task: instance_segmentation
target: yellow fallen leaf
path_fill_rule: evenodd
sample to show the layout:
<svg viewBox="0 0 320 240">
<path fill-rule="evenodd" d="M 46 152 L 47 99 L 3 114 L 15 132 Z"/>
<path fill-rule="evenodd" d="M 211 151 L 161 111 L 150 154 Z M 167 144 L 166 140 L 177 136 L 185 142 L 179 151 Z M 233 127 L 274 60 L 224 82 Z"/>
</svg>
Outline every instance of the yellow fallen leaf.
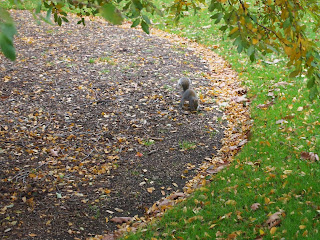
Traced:
<svg viewBox="0 0 320 240">
<path fill-rule="evenodd" d="M 264 201 L 265 199 L 265 204 L 269 204 L 270 203 L 270 199 L 266 197 L 265 197 Z"/>
<path fill-rule="evenodd" d="M 210 229 L 214 228 L 217 224 L 213 224 L 208 228 Z"/>
<path fill-rule="evenodd" d="M 107 194 L 108 194 L 112 191 L 110 189 L 106 189 L 103 191 Z"/>
<path fill-rule="evenodd" d="M 29 176 L 31 178 L 35 178 L 37 176 L 33 173 L 30 173 Z"/>
<path fill-rule="evenodd" d="M 147 188 L 147 190 L 150 194 L 151 193 L 156 189 L 153 187 L 149 187 L 151 188 Z"/>
<path fill-rule="evenodd" d="M 300 224 L 299 229 L 305 229 L 307 227 L 305 225 L 301 225 Z"/>
<path fill-rule="evenodd" d="M 273 235 L 274 235 L 277 229 L 276 227 L 272 227 L 270 230 L 270 234 Z"/>
<path fill-rule="evenodd" d="M 301 235 L 304 237 L 306 237 L 308 234 L 308 230 L 305 230 L 303 234 Z"/>
<path fill-rule="evenodd" d="M 234 206 L 238 203 L 234 200 L 228 200 L 228 202 L 227 200 L 225 204 L 228 205 L 233 205 Z"/>
</svg>

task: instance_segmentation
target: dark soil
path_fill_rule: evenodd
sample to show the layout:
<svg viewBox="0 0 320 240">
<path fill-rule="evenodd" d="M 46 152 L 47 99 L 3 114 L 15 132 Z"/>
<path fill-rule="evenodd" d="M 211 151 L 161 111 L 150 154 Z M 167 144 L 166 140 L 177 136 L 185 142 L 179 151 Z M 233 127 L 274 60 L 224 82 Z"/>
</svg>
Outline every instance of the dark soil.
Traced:
<svg viewBox="0 0 320 240">
<path fill-rule="evenodd" d="M 142 216 L 154 202 L 175 191 L 182 191 L 186 181 L 194 176 L 199 165 L 219 149 L 222 129 L 215 120 L 222 114 L 214 110 L 213 103 L 202 102 L 200 113 L 192 113 L 186 110 L 179 110 L 180 90 L 175 86 L 180 77 L 187 76 L 192 79 L 194 88 L 199 91 L 210 87 L 210 82 L 202 77 L 202 72 L 208 72 L 208 66 L 184 46 L 170 44 L 166 41 L 139 31 L 111 26 L 99 20 L 88 21 L 86 26 L 76 25 L 77 19 L 70 18 L 70 23 L 61 27 L 44 24 L 37 25 L 29 12 L 19 11 L 11 13 L 16 20 L 19 34 L 15 42 L 18 55 L 16 62 L 11 62 L 0 55 L 0 223 L 0 239 L 83 239 L 114 230 L 117 225 L 109 220 L 116 216 Z"/>
</svg>

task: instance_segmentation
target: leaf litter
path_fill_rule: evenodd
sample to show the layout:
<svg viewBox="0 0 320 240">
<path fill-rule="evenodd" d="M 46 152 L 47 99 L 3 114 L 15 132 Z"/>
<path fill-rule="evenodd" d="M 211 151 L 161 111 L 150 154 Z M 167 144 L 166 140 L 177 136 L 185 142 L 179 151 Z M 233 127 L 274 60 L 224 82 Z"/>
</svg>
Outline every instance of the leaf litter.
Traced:
<svg viewBox="0 0 320 240">
<path fill-rule="evenodd" d="M 71 23 L 62 27 L 35 24 L 30 13 L 25 11 L 11 11 L 17 22 L 20 36 L 15 41 L 19 59 L 13 63 L 0 56 L 1 82 L 0 88 L 1 102 L 0 140 L 1 184 L 1 236 L 10 239 L 17 239 L 29 236 L 41 239 L 76 239 L 83 238 L 98 239 L 114 237 L 124 231 L 132 231 L 154 217 L 161 216 L 164 211 L 185 198 L 197 188 L 203 187 L 208 183 L 205 176 L 219 171 L 229 164 L 246 140 L 251 124 L 247 107 L 250 102 L 245 96 L 246 90 L 242 90 L 236 75 L 224 60 L 202 46 L 170 34 L 155 30 L 148 36 L 136 30 L 111 26 L 98 19 L 89 20 L 86 27 Z M 178 104 L 180 98 L 176 83 L 179 78 L 186 75 L 191 78 L 200 98 L 201 110 L 198 114 L 178 110 Z M 196 144 L 196 148 L 180 152 L 179 144 L 184 141 Z M 124 222 L 117 233 L 110 233 Z M 142 144 L 152 139 L 153 144 Z"/>
</svg>

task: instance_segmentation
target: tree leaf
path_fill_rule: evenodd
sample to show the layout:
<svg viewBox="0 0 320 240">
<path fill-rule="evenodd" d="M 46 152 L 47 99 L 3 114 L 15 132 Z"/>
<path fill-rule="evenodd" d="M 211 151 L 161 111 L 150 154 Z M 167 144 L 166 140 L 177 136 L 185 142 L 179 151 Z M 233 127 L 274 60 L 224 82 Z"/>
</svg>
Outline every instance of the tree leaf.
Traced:
<svg viewBox="0 0 320 240">
<path fill-rule="evenodd" d="M 315 85 L 315 78 L 313 75 L 312 79 L 311 77 L 307 83 L 307 88 L 310 89 Z"/>
<path fill-rule="evenodd" d="M 255 50 L 255 48 L 252 44 L 248 49 L 247 52 L 248 56 L 252 56 L 250 55 L 254 54 Z"/>
<path fill-rule="evenodd" d="M 298 70 L 294 70 L 296 71 L 291 72 L 289 76 L 291 78 L 297 77 L 300 73 L 300 71 Z"/>
<path fill-rule="evenodd" d="M 151 22 L 147 16 L 146 15 L 142 15 L 142 17 L 147 24 L 150 25 L 151 23 Z"/>
<path fill-rule="evenodd" d="M 149 30 L 149 25 L 144 21 L 142 21 L 141 24 L 141 26 L 144 32 L 148 34 L 150 33 Z"/>
<path fill-rule="evenodd" d="M 111 23 L 116 25 L 120 25 L 122 23 L 123 19 L 122 15 L 115 6 L 111 3 L 106 3 L 108 4 L 104 4 L 101 10 L 101 14 L 103 18 L 104 18 Z"/>
<path fill-rule="evenodd" d="M 132 0 L 133 3 L 137 9 L 142 10 L 143 6 L 139 0 Z"/>
<path fill-rule="evenodd" d="M 139 25 L 140 21 L 140 19 L 137 19 L 132 23 L 131 28 L 133 28 Z"/>
<path fill-rule="evenodd" d="M 13 43 L 5 34 L 0 32 L 0 47 L 2 51 L 6 57 L 13 61 L 16 59 L 15 48 L 13 47 Z"/>
</svg>

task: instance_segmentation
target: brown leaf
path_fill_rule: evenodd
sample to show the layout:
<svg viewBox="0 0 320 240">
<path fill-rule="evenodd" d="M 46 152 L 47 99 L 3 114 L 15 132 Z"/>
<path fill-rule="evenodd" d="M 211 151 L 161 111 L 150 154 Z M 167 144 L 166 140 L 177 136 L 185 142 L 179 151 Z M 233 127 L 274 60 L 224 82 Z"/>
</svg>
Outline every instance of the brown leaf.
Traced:
<svg viewBox="0 0 320 240">
<path fill-rule="evenodd" d="M 267 96 L 271 97 L 274 97 L 274 93 L 275 92 L 269 91 L 267 95 Z"/>
<path fill-rule="evenodd" d="M 254 211 L 255 211 L 260 208 L 261 204 L 259 203 L 255 203 L 251 205 L 251 209 Z"/>
<path fill-rule="evenodd" d="M 248 140 L 246 139 L 242 140 L 238 145 L 238 147 L 240 147 L 246 144 Z"/>
<path fill-rule="evenodd" d="M 275 103 L 273 102 L 268 102 L 265 104 L 260 104 L 256 106 L 257 108 L 261 109 L 265 109 L 269 107 Z"/>
<path fill-rule="evenodd" d="M 103 240 L 115 240 L 116 239 L 114 234 L 107 234 L 109 235 L 104 235 L 102 239 Z"/>
<path fill-rule="evenodd" d="M 231 99 L 233 100 L 237 103 L 246 102 L 250 101 L 246 98 L 246 95 L 242 95 L 244 96 L 238 96 Z"/>
<path fill-rule="evenodd" d="M 304 108 L 301 106 L 299 107 L 298 107 L 297 111 L 299 112 L 303 111 Z"/>
<path fill-rule="evenodd" d="M 292 119 L 296 116 L 292 115 L 288 115 L 284 117 L 284 119 L 288 120 L 291 119 Z"/>
<path fill-rule="evenodd" d="M 243 95 L 247 93 L 247 89 L 243 88 L 240 88 L 233 90 L 240 95 Z"/>
<path fill-rule="evenodd" d="M 151 188 L 147 188 L 147 192 L 151 193 L 156 189 L 153 187 L 149 187 Z"/>
<path fill-rule="evenodd" d="M 209 174 L 215 174 L 219 172 L 226 167 L 225 165 L 222 165 L 218 166 L 218 167 L 214 169 L 210 168 L 208 168 L 206 172 Z"/>
<path fill-rule="evenodd" d="M 172 206 L 173 202 L 167 199 L 165 199 L 158 204 L 159 207 L 164 206 Z"/>
<path fill-rule="evenodd" d="M 50 149 L 50 152 L 51 156 L 56 157 L 58 157 L 59 151 L 59 149 Z"/>
<path fill-rule="evenodd" d="M 132 220 L 132 218 L 130 217 L 115 217 L 110 220 L 110 221 L 121 224 L 124 223 L 126 223 Z"/>
<path fill-rule="evenodd" d="M 301 158 L 305 160 L 315 161 L 319 161 L 319 156 L 316 154 L 312 152 L 301 152 Z"/>
<path fill-rule="evenodd" d="M 182 198 L 185 197 L 185 193 L 181 192 L 177 192 L 173 194 L 168 197 L 168 199 L 174 200 L 178 198 Z"/>
<path fill-rule="evenodd" d="M 269 229 L 271 229 L 271 228 L 276 226 L 280 224 L 281 220 L 281 218 L 280 220 L 281 212 L 277 212 L 269 216 L 269 218 L 266 222 L 266 225 L 267 223 Z"/>
<path fill-rule="evenodd" d="M 280 119 L 281 120 L 277 120 L 276 123 L 277 124 L 281 124 L 288 123 L 286 120 Z"/>
<path fill-rule="evenodd" d="M 285 86 L 289 84 L 286 82 L 279 82 L 273 85 L 274 86 L 276 87 L 281 86 Z"/>
</svg>

